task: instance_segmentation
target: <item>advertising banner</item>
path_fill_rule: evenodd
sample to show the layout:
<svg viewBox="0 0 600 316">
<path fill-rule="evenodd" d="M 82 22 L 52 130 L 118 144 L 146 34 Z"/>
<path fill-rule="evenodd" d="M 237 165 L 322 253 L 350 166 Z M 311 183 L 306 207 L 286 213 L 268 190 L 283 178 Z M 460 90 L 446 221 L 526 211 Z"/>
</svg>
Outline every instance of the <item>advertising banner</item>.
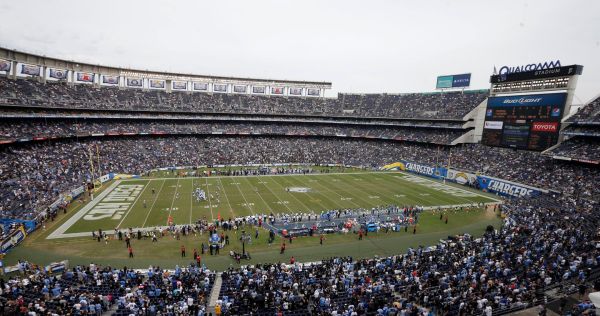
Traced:
<svg viewBox="0 0 600 316">
<path fill-rule="evenodd" d="M 264 86 L 253 86 L 252 89 L 252 93 L 257 94 L 264 94 L 266 90 Z"/>
<path fill-rule="evenodd" d="M 439 167 L 433 167 L 422 164 L 412 162 L 403 160 L 400 160 L 399 162 L 384 166 L 382 169 L 385 170 L 397 170 L 406 171 L 427 176 L 438 179 L 447 178 L 447 169 Z"/>
<path fill-rule="evenodd" d="M 0 253 L 4 254 L 5 253 L 9 250 L 17 245 L 25 238 L 27 234 L 23 226 L 20 226 L 19 228 L 11 232 L 8 236 L 3 239 L 1 244 L 0 247 Z"/>
<path fill-rule="evenodd" d="M 470 173 L 452 169 L 448 169 L 447 171 L 447 175 L 446 179 L 453 182 L 464 185 L 472 185 L 476 183 L 477 181 L 477 175 Z"/>
<path fill-rule="evenodd" d="M 436 88 L 437 89 L 460 88 L 469 87 L 470 85 L 471 74 L 470 73 L 466 74 L 451 75 L 439 76 L 437 77 Z"/>
<path fill-rule="evenodd" d="M 453 77 L 451 76 L 438 76 L 437 78 L 436 89 L 451 88 L 452 88 Z"/>
<path fill-rule="evenodd" d="M 503 122 L 501 121 L 485 121 L 484 126 L 485 129 L 496 129 L 501 130 L 503 127 Z"/>
<path fill-rule="evenodd" d="M 566 93 L 552 93 L 548 94 L 520 95 L 512 96 L 490 97 L 488 100 L 488 108 L 508 107 L 525 106 L 531 107 L 532 106 L 559 106 L 564 105 L 567 95 Z"/>
<path fill-rule="evenodd" d="M 271 90 L 271 94 L 280 95 L 282 95 L 284 90 L 284 88 L 282 87 L 272 87 Z"/>
</svg>

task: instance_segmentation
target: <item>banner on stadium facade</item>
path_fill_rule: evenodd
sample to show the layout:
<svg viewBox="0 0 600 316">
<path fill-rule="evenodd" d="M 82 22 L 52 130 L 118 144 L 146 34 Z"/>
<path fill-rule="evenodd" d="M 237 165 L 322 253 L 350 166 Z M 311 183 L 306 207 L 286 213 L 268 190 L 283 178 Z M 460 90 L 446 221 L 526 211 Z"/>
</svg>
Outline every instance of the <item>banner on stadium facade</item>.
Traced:
<svg viewBox="0 0 600 316">
<path fill-rule="evenodd" d="M 0 59 L 0 71 L 9 72 L 11 69 L 11 65 L 12 65 L 11 61 L 3 59 Z"/>
<path fill-rule="evenodd" d="M 302 88 L 289 88 L 289 94 L 292 95 L 296 95 L 298 96 L 302 94 Z"/>
<path fill-rule="evenodd" d="M 253 86 L 252 89 L 252 93 L 257 94 L 265 94 L 266 89 L 265 88 L 264 86 Z"/>
<path fill-rule="evenodd" d="M 8 250 L 9 250 L 19 244 L 25 238 L 27 234 L 24 228 L 24 226 L 21 226 L 17 229 L 16 229 L 9 233 L 9 235 L 2 240 L 0 247 L 0 253 L 4 254 L 8 252 Z"/>
<path fill-rule="evenodd" d="M 155 79 L 149 79 L 149 84 L 150 88 L 159 89 L 164 89 L 165 87 L 165 80 Z"/>
<path fill-rule="evenodd" d="M 84 73 L 78 72 L 76 78 L 77 81 L 80 82 L 90 82 L 90 83 L 94 82 L 94 80 L 95 74 L 91 73 Z"/>
<path fill-rule="evenodd" d="M 503 196 L 514 197 L 533 197 L 541 195 L 543 193 L 548 193 L 548 191 L 541 189 L 509 181 L 487 176 L 479 175 L 477 178 L 477 183 L 480 189 L 485 192 L 495 193 Z"/>
<path fill-rule="evenodd" d="M 227 92 L 227 84 L 213 84 L 213 91 L 216 92 Z"/>
<path fill-rule="evenodd" d="M 198 82 L 193 82 L 193 90 L 198 91 L 208 91 L 208 83 Z"/>
<path fill-rule="evenodd" d="M 271 94 L 280 95 L 282 95 L 284 92 L 284 88 L 282 87 L 272 87 L 271 90 Z"/>
<path fill-rule="evenodd" d="M 187 82 L 183 81 L 172 81 L 172 89 L 175 90 L 187 90 Z"/>
<path fill-rule="evenodd" d="M 139 78 L 127 78 L 126 82 L 128 87 L 143 87 L 143 79 Z"/>
<path fill-rule="evenodd" d="M 307 89 L 307 95 L 312 96 L 320 96 L 320 89 L 316 89 L 312 88 L 311 89 Z"/>
<path fill-rule="evenodd" d="M 118 85 L 119 83 L 119 76 L 115 76 L 103 75 L 102 78 L 102 83 L 105 84 L 114 85 Z"/>
<path fill-rule="evenodd" d="M 453 169 L 447 169 L 447 175 L 446 179 L 453 182 L 464 185 L 472 185 L 476 183 L 477 183 L 477 175 L 470 173 L 457 170 Z"/>
<path fill-rule="evenodd" d="M 246 93 L 247 87 L 248 86 L 242 85 L 234 85 L 233 88 L 233 92 L 236 93 Z"/>
<path fill-rule="evenodd" d="M 40 66 L 36 65 L 25 64 L 21 64 L 21 74 L 35 76 L 40 76 L 41 68 Z"/>
<path fill-rule="evenodd" d="M 49 73 L 49 77 L 60 80 L 64 80 L 67 79 L 68 71 L 66 70 L 60 69 L 50 68 Z"/>
<path fill-rule="evenodd" d="M 438 179 L 447 178 L 447 169 L 440 167 L 433 167 L 421 164 L 403 160 L 399 160 L 401 161 L 391 164 L 387 165 L 381 168 L 384 170 L 398 170 L 410 172 Z"/>
</svg>

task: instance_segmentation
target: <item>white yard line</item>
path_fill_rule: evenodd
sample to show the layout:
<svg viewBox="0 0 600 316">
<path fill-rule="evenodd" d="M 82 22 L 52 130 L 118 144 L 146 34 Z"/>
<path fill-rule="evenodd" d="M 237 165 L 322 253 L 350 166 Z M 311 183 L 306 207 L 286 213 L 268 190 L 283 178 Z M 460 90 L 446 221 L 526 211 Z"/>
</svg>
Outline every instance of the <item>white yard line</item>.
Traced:
<svg viewBox="0 0 600 316">
<path fill-rule="evenodd" d="M 326 210 L 331 209 L 326 206 L 326 205 L 322 203 L 322 199 L 316 199 L 315 202 L 320 205 L 323 209 L 324 210 Z M 332 201 L 332 200 L 328 198 L 327 197 L 327 196 L 317 191 L 316 192 L 312 192 L 314 193 L 327 198 L 328 199 L 326 200 Z M 285 181 L 291 185 L 297 185 L 288 179 L 282 178 L 284 182 Z M 308 199 L 309 197 L 310 199 L 309 192 L 303 192 L 303 193 Z M 288 193 L 293 196 L 295 195 L 293 193 Z M 304 185 L 304 184 L 301 180 L 302 185 Z M 340 205 L 336 202 L 335 204 L 338 205 Z M 276 180 L 275 182 L 276 182 L 279 184 Z"/>
<path fill-rule="evenodd" d="M 244 200 L 246 205 L 249 209 L 253 216 L 254 215 L 255 215 L 253 210 L 246 198 L 239 186 L 241 185 L 234 185 L 238 190 L 242 196 Z"/>
<path fill-rule="evenodd" d="M 272 213 L 273 211 L 273 210 L 269 205 L 258 191 L 258 188 L 256 188 L 256 193 L 263 202 Z M 247 179 L 249 178 L 245 178 L 245 180 L 249 183 L 251 187 L 253 186 L 251 182 Z M 282 205 L 283 203 L 278 197 L 273 194 L 276 198 L 278 198 Z M 288 208 L 289 211 L 289 207 L 286 206 L 288 205 L 284 205 Z M 267 186 L 263 184 L 265 187 Z"/>
<path fill-rule="evenodd" d="M 231 205 L 228 197 L 225 190 L 221 180 L 222 179 L 218 178 L 216 179 L 218 180 L 224 195 L 228 205 L 229 206 L 230 214 L 233 217 L 235 217 L 235 212 L 234 214 L 233 209 Z"/>
<path fill-rule="evenodd" d="M 345 197 L 334 191 L 335 190 L 330 189 L 324 185 L 320 183 L 317 181 L 313 182 L 315 183 L 319 183 L 317 184 L 329 191 L 339 196 L 341 201 L 342 198 L 350 198 L 350 199 L 346 201 L 348 201 L 353 204 L 357 207 L 360 208 L 361 206 L 355 202 L 353 201 L 353 197 Z M 368 202 L 367 204 L 369 204 Z"/>
<path fill-rule="evenodd" d="M 60 226 L 49 235 L 46 239 L 50 239 L 63 238 L 64 233 L 74 224 L 79 220 L 90 210 L 95 206 L 107 195 L 117 186 L 121 183 L 121 180 L 117 180 L 101 193 L 93 200 L 82 208 L 74 215 L 67 220 Z M 89 235 L 89 232 L 84 233 Z"/>
<path fill-rule="evenodd" d="M 152 204 L 150 209 L 147 214 L 143 223 L 142 227 L 145 227 L 147 221 L 151 212 L 152 212 L 154 206 L 159 196 L 160 196 L 160 192 L 161 192 L 165 182 L 167 181 L 165 180 L 164 180 L 161 185 L 161 186 L 156 194 L 156 196 Z"/>
<path fill-rule="evenodd" d="M 179 178 L 178 178 L 176 183 L 176 187 L 175 194 L 173 196 L 172 202 L 170 207 L 169 210 L 169 217 L 171 217 L 174 204 L 175 199 L 176 199 L 179 186 Z"/>
<path fill-rule="evenodd" d="M 193 208 L 194 190 L 194 180 L 192 177 L 192 185 L 190 197 L 190 209 L 189 224 L 192 224 L 192 218 Z"/>
<path fill-rule="evenodd" d="M 119 228 L 125 219 L 131 211 L 136 204 L 138 200 L 143 194 L 146 189 L 150 186 L 149 182 L 146 182 L 144 188 L 136 198 L 134 201 L 134 202 L 128 209 L 126 213 L 116 227 Z"/>
<path fill-rule="evenodd" d="M 215 220 L 214 219 L 213 209 L 212 205 L 212 201 L 210 195 L 209 185 L 208 181 L 208 177 L 205 177 L 206 182 L 206 193 L 208 198 L 209 206 L 211 214 L 211 221 Z"/>
</svg>

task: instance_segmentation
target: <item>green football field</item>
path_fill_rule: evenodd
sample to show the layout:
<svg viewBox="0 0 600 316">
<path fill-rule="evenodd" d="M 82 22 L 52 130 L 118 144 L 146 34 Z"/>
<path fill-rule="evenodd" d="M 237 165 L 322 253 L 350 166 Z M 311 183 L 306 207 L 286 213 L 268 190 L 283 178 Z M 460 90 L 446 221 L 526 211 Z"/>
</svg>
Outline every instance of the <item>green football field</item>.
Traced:
<svg viewBox="0 0 600 316">
<path fill-rule="evenodd" d="M 321 245 L 318 236 L 299 238 L 289 245 L 285 254 L 280 254 L 278 244 L 282 242 L 280 235 L 273 245 L 268 243 L 268 231 L 259 228 L 259 237 L 253 239 L 245 248 L 252 253 L 252 260 L 242 261 L 241 265 L 274 262 L 287 262 L 292 255 L 300 262 L 314 261 L 333 256 L 373 257 L 400 254 L 410 247 L 433 245 L 450 235 L 469 233 L 479 237 L 490 226 L 497 228 L 503 223 L 494 207 L 455 209 L 441 211 L 450 218 L 448 222 L 441 220 L 436 206 L 445 207 L 478 203 L 498 203 L 496 196 L 460 186 L 401 172 L 369 172 L 352 169 L 338 169 L 333 173 L 301 175 L 230 177 L 173 178 L 173 172 L 155 173 L 149 178 L 130 180 L 116 180 L 105 183 L 92 200 L 79 198 L 70 205 L 66 214 L 62 214 L 28 236 L 21 245 L 11 250 L 3 260 L 3 264 L 11 265 L 23 259 L 36 264 L 46 264 L 67 259 L 71 265 L 95 263 L 120 267 L 147 268 L 150 264 L 165 267 L 189 264 L 192 257 L 181 258 L 179 250 L 183 245 L 190 251 L 208 243 L 208 234 L 188 235 L 178 239 L 170 235 L 160 237 L 157 243 L 145 238 L 132 240 L 135 258 L 129 258 L 125 242 L 111 239 L 107 242 L 99 242 L 91 237 L 91 231 L 101 228 L 111 234 L 116 227 L 138 229 L 165 226 L 170 215 L 176 224 L 187 224 L 200 218 L 215 219 L 220 215 L 225 218 L 264 213 L 319 212 L 323 210 L 366 207 L 391 204 L 411 206 L 417 205 L 433 208 L 420 215 L 416 230 L 370 233 L 360 242 L 354 233 L 328 234 Z M 211 269 L 222 270 L 239 265 L 229 257 L 228 251 L 243 251 L 238 230 L 224 232 L 230 235 L 232 241 L 220 255 L 202 255 L 202 263 Z M 199 202 L 191 195 L 195 188 L 201 188 L 209 194 L 207 201 Z"/>
<path fill-rule="evenodd" d="M 446 184 L 402 172 L 346 172 L 300 175 L 189 177 L 116 180 L 105 184 L 104 188 L 75 214 L 48 235 L 48 239 L 91 236 L 91 231 L 102 229 L 111 233 L 114 229 L 141 228 L 149 229 L 167 225 L 170 217 L 176 225 L 193 223 L 200 219 L 215 220 L 220 216 L 226 219 L 256 214 L 285 213 L 319 213 L 324 210 L 365 208 L 393 204 L 401 206 L 447 207 L 468 205 L 481 202 L 486 203 L 498 202 L 493 196 L 455 185 Z M 206 201 L 197 201 L 193 193 L 198 187 L 207 193 Z"/>
</svg>

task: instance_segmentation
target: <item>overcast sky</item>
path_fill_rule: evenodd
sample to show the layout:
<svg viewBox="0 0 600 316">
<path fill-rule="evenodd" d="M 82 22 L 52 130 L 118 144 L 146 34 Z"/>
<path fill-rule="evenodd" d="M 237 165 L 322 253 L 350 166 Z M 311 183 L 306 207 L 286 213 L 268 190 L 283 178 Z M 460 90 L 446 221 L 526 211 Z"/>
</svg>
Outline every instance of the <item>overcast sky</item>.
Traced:
<svg viewBox="0 0 600 316">
<path fill-rule="evenodd" d="M 560 59 L 562 65 L 577 64 L 585 65 L 573 103 L 583 103 L 600 93 L 600 0 L 538 0 L 516 1 L 455 0 L 407 1 L 300 0 L 168 1 L 138 0 L 134 1 L 0 0 L 1 23 L 0 32 L 0 46 L 56 57 L 108 65 L 176 72 L 232 76 L 333 82 L 332 96 L 337 92 L 387 92 L 392 93 L 434 91 L 437 75 L 472 73 L 472 88 L 489 88 L 489 76 L 495 66 L 527 64 Z"/>
</svg>

